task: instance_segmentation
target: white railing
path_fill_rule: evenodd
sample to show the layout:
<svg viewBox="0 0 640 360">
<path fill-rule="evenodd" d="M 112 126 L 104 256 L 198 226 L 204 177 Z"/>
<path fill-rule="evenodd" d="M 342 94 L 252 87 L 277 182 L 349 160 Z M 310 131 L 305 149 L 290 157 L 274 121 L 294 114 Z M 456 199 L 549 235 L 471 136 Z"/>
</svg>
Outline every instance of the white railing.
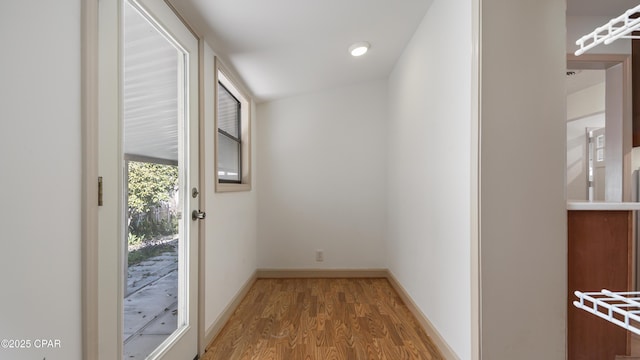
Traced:
<svg viewBox="0 0 640 360">
<path fill-rule="evenodd" d="M 574 301 L 573 305 L 580 309 L 587 311 L 636 334 L 640 335 L 640 328 L 636 327 L 640 325 L 640 292 L 614 292 L 604 289 L 599 292 L 585 292 L 575 291 L 574 294 L 578 297 L 579 301 Z"/>
<path fill-rule="evenodd" d="M 631 33 L 636 30 L 640 29 L 640 18 L 633 18 L 632 16 L 640 11 L 640 5 L 628 10 L 621 15 L 611 20 L 606 24 L 597 28 L 592 32 L 582 37 L 575 42 L 580 47 L 575 53 L 576 56 L 581 55 L 592 48 L 603 43 L 607 45 L 621 38 L 630 39 L 640 39 L 639 35 L 634 37 Z"/>
</svg>

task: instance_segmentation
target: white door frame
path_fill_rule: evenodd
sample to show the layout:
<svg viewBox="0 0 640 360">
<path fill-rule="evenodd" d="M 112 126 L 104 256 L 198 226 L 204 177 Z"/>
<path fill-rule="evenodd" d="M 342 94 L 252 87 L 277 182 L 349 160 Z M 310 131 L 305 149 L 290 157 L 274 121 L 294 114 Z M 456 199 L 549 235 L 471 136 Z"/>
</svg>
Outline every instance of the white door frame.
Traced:
<svg viewBox="0 0 640 360">
<path fill-rule="evenodd" d="M 81 0 L 81 96 L 82 174 L 81 185 L 82 227 L 81 256 L 82 320 L 81 324 L 82 340 L 82 359 L 100 359 L 99 304 L 99 266 L 98 217 L 99 211 L 98 202 L 99 152 L 98 148 L 99 128 L 99 48 L 99 0 Z M 201 195 L 199 199 L 200 207 L 204 205 L 203 166 L 204 157 L 202 153 L 203 101 L 203 56 L 202 52 L 203 41 L 183 19 L 171 4 L 167 3 L 199 41 L 198 70 L 199 103 L 200 153 L 200 173 Z M 203 355 L 205 346 L 204 341 L 204 252 L 201 247 L 198 264 L 198 322 L 197 326 L 198 336 L 198 356 Z M 199 223 L 199 245 L 204 247 L 204 222 Z M 113 344 L 117 352 L 122 353 L 122 344 L 119 340 L 117 344 Z"/>
<path fill-rule="evenodd" d="M 98 359 L 98 345 L 99 341 L 98 326 L 98 197 L 98 70 L 98 0 L 81 0 L 81 90 L 82 174 L 82 222 L 81 266 L 82 310 L 82 359 Z"/>
</svg>

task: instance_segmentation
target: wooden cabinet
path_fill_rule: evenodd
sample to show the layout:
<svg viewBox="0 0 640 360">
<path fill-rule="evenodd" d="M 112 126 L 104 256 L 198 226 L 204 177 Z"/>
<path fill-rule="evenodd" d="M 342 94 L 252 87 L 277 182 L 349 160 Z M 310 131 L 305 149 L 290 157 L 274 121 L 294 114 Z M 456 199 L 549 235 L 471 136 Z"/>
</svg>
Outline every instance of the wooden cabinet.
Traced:
<svg viewBox="0 0 640 360">
<path fill-rule="evenodd" d="M 632 291 L 633 250 L 633 211 L 618 211 L 596 210 L 592 211 L 568 210 L 568 217 L 568 345 L 568 360 L 614 360 L 617 355 L 630 355 L 630 335 L 628 331 L 573 306 L 572 303 L 576 298 L 573 291 L 599 291 L 603 288 L 614 291 Z"/>
</svg>

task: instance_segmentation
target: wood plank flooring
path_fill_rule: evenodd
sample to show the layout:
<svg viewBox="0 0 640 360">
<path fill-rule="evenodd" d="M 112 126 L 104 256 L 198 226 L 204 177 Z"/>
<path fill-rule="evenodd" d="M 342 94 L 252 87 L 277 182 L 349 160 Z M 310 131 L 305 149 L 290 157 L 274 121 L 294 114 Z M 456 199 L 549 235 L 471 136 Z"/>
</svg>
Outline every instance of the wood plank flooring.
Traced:
<svg viewBox="0 0 640 360">
<path fill-rule="evenodd" d="M 386 279 L 258 279 L 248 293 L 221 332 L 208 347 L 202 360 L 267 360 L 274 359 L 293 360 L 386 359 L 390 360 L 417 359 L 437 360 L 443 358 L 433 342 L 422 329 Z"/>
</svg>

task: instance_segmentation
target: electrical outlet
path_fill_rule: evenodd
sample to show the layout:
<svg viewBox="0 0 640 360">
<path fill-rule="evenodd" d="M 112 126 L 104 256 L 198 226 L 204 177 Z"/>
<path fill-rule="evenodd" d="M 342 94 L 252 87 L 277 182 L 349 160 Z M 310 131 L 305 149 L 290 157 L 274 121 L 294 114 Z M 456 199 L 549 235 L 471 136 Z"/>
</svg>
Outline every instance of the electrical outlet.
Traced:
<svg viewBox="0 0 640 360">
<path fill-rule="evenodd" d="M 321 262 L 324 261 L 324 255 L 323 250 L 319 249 L 317 250 L 316 251 L 316 260 L 317 262 Z"/>
</svg>

